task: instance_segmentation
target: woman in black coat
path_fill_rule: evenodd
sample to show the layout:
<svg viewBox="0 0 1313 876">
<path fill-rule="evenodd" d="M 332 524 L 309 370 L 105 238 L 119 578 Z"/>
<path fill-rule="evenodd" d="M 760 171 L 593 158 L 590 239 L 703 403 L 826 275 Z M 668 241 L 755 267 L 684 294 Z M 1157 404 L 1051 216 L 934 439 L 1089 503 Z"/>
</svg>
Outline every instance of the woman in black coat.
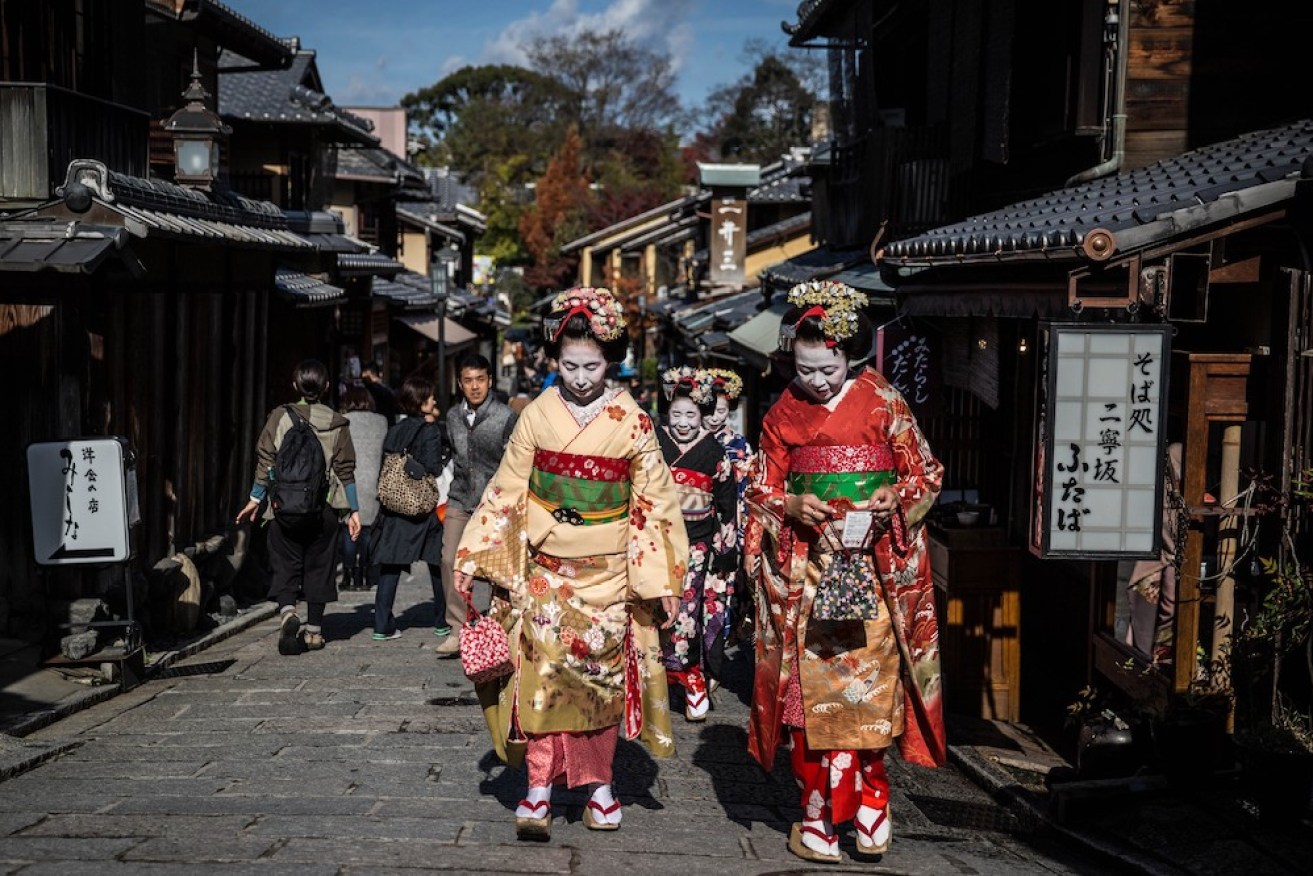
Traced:
<svg viewBox="0 0 1313 876">
<path fill-rule="evenodd" d="M 372 538 L 371 559 L 380 566 L 376 591 L 373 639 L 383 641 L 400 637 L 392 611 L 400 575 L 416 561 L 425 561 L 429 567 L 435 610 L 435 629 L 445 622 L 446 606 L 440 571 L 443 530 L 434 508 L 417 517 L 406 517 L 380 507 Z M 451 457 L 451 450 L 435 399 L 433 382 L 421 377 L 412 377 L 405 380 L 398 403 L 406 417 L 389 429 L 383 445 L 383 454 L 406 451 L 430 474 L 439 476 Z"/>
</svg>

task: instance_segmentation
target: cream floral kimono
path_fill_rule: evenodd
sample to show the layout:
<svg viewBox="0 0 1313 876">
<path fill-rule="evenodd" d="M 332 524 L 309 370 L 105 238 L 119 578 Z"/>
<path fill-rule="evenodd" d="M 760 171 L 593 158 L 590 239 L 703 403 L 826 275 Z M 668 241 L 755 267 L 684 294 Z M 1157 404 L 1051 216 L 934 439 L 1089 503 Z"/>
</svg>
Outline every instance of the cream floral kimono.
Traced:
<svg viewBox="0 0 1313 876">
<path fill-rule="evenodd" d="M 665 676 L 651 600 L 679 595 L 687 568 L 688 544 L 674 482 L 659 448 L 651 420 L 623 390 L 601 404 L 600 411 L 582 428 L 557 387 L 544 392 L 522 412 L 498 469 L 465 530 L 455 558 L 456 568 L 495 584 L 491 614 L 508 630 L 515 674 L 480 687 L 479 693 L 498 754 L 508 763 L 521 760 L 525 733 L 581 732 L 622 725 L 626 738 L 641 738 L 656 756 L 673 754 Z"/>
</svg>

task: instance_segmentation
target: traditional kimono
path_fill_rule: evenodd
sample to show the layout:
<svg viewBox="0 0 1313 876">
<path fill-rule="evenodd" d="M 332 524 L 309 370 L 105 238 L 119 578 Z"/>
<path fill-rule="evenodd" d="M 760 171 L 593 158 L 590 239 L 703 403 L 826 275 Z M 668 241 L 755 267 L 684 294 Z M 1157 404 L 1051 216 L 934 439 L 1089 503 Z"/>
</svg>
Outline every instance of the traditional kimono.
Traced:
<svg viewBox="0 0 1313 876">
<path fill-rule="evenodd" d="M 871 800 L 884 778 L 879 756 L 896 738 L 905 761 L 928 766 L 943 764 L 945 756 L 934 593 L 922 520 L 938 494 L 942 473 L 902 396 L 879 373 L 863 368 L 829 404 L 816 403 L 792 383 L 765 417 L 757 463 L 746 497 L 751 514 L 745 549 L 757 587 L 757 657 L 748 750 L 769 771 L 785 724 L 798 729 L 792 744 L 794 768 L 803 784 L 807 818 L 828 817 L 832 798 L 835 822 L 851 818 L 858 804 L 883 806 Z M 834 559 L 821 530 L 784 517 L 785 494 L 811 492 L 821 497 L 865 501 L 884 479 L 890 479 L 900 501 L 895 518 L 873 545 L 875 578 L 869 582 L 881 595 L 879 617 L 864 621 L 821 621 L 811 618 L 819 581 Z"/>
<path fill-rule="evenodd" d="M 726 622 L 726 597 L 723 583 L 728 572 L 737 565 L 737 502 L 734 472 L 720 444 L 709 432 L 683 451 L 666 430 L 660 429 L 657 434 L 661 450 L 672 471 L 682 511 L 689 544 L 688 572 L 682 587 L 680 610 L 663 649 L 666 669 L 680 672 L 702 665 L 713 677 L 719 675 L 723 653 L 720 641 Z M 720 574 L 721 588 L 710 585 L 713 570 Z"/>
<path fill-rule="evenodd" d="M 455 568 L 494 583 L 492 614 L 508 632 L 515 673 L 478 689 L 497 753 L 508 762 L 518 762 L 530 737 L 563 734 L 583 744 L 593 730 L 611 734 L 622 722 L 626 738 L 641 738 L 658 757 L 674 753 L 657 629 L 647 601 L 680 594 L 687 566 L 687 541 L 675 486 L 658 446 L 653 423 L 624 391 L 611 391 L 587 410 L 572 406 L 555 386 L 545 391 L 522 411 L 498 469 L 465 530 L 455 557 Z M 572 752 L 556 750 L 569 766 Z"/>
<path fill-rule="evenodd" d="M 746 437 L 725 425 L 713 434 L 723 447 L 733 469 L 737 488 L 737 533 L 736 546 L 741 558 L 743 554 L 744 536 L 748 519 L 748 512 L 745 499 L 753 458 L 752 448 Z M 721 596 L 728 606 L 725 627 L 727 636 L 740 621 L 739 612 L 745 610 L 750 603 L 745 597 L 751 594 L 740 594 L 739 573 L 737 569 L 723 574 L 714 570 L 708 573 L 707 587 Z"/>
</svg>

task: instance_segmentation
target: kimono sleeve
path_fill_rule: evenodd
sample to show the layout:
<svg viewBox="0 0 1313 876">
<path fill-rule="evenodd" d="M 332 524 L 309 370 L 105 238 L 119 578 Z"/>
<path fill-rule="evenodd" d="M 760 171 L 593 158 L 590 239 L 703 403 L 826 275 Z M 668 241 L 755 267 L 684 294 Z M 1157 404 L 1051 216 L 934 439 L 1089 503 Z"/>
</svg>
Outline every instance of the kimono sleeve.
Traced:
<svg viewBox="0 0 1313 876">
<path fill-rule="evenodd" d="M 893 450 L 898 477 L 896 488 L 908 526 L 914 526 L 922 520 L 936 501 L 942 483 L 943 467 L 933 454 L 910 409 L 903 397 L 896 389 L 889 387 L 887 391 L 891 418 L 889 441 Z"/>
<path fill-rule="evenodd" d="M 689 547 L 680 504 L 671 472 L 660 449 L 650 417 L 643 412 L 636 412 L 635 442 L 630 464 L 631 495 L 630 500 L 628 562 L 630 591 L 635 599 L 646 600 L 681 594 L 687 568 Z"/>
<path fill-rule="evenodd" d="M 763 426 L 759 448 L 745 496 L 750 515 L 771 537 L 778 540 L 785 525 L 784 509 L 786 494 L 785 484 L 788 471 L 789 450 L 780 437 L 769 415 Z"/>
<path fill-rule="evenodd" d="M 526 526 L 528 483 L 532 470 L 535 446 L 529 422 L 521 417 L 512 433 L 498 469 L 490 481 L 478 506 L 472 514 L 464 531 L 454 559 L 454 568 L 513 591 L 525 581 L 528 563 L 528 552 Z"/>
<path fill-rule="evenodd" d="M 716 554 L 713 564 L 718 571 L 731 571 L 737 566 L 739 543 L 737 479 L 734 466 L 730 459 L 722 452 L 713 477 L 713 503 L 719 530 L 713 540 L 713 547 Z"/>
</svg>

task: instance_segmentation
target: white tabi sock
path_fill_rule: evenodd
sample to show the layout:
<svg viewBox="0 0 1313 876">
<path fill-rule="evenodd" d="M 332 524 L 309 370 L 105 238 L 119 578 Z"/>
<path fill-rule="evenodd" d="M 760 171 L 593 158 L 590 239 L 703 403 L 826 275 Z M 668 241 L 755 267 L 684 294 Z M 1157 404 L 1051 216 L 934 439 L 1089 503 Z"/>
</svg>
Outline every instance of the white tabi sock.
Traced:
<svg viewBox="0 0 1313 876">
<path fill-rule="evenodd" d="M 550 803 L 551 791 L 551 786 L 529 787 L 524 801 L 530 804 Z M 523 802 L 516 808 L 516 818 L 541 818 L 550 814 L 550 808 L 541 806 L 528 807 Z"/>
<path fill-rule="evenodd" d="M 596 808 L 592 809 L 593 818 L 600 823 L 619 825 L 622 819 L 622 809 L 616 803 L 610 784 L 600 784 L 594 786 L 590 796 L 590 802 L 595 802 L 603 810 L 610 810 L 615 805 L 615 809 L 604 814 Z"/>
</svg>

